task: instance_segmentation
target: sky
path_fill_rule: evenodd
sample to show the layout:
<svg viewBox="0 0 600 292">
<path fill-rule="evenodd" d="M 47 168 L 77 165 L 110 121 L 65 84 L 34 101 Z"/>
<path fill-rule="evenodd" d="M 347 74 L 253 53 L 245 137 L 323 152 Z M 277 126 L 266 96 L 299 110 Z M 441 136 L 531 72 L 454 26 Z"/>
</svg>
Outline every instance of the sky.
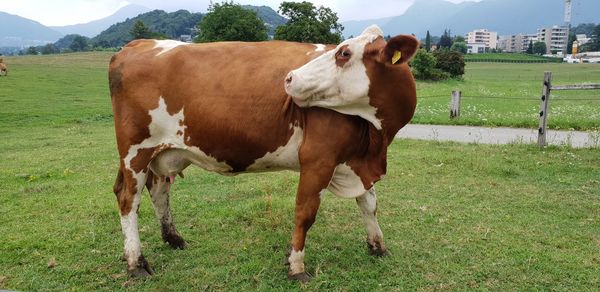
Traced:
<svg viewBox="0 0 600 292">
<path fill-rule="evenodd" d="M 181 9 L 185 9 L 195 12 L 205 12 L 211 0 L 77 0 L 0 0 L 0 11 L 14 14 L 37 21 L 48 26 L 57 26 L 84 23 L 111 15 L 119 9 L 129 4 L 138 4 L 153 9 L 162 9 L 168 11 L 173 11 Z M 332 9 L 337 13 L 341 21 L 370 19 L 401 15 L 415 0 L 308 0 L 318 6 L 322 5 Z M 235 0 L 234 2 L 241 4 L 260 5 L 267 5 L 276 10 L 282 0 Z M 480 1 L 478 0 L 445 0 L 451 2 L 458 3 L 466 1 Z"/>
</svg>

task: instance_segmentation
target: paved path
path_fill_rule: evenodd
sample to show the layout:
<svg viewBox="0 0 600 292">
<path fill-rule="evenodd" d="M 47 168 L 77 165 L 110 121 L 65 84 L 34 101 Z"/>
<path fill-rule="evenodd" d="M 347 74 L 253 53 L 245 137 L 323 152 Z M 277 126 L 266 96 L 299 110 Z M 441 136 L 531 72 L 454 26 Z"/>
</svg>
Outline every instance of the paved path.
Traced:
<svg viewBox="0 0 600 292">
<path fill-rule="evenodd" d="M 472 126 L 451 126 L 431 125 L 409 124 L 398 133 L 396 137 L 425 140 L 448 141 L 467 143 L 494 144 L 509 144 L 514 143 L 537 144 L 537 129 L 501 128 L 474 127 Z M 564 131 L 557 131 L 549 130 L 547 134 L 547 141 L 548 145 L 569 145 L 575 148 L 600 148 L 600 132 Z"/>
</svg>

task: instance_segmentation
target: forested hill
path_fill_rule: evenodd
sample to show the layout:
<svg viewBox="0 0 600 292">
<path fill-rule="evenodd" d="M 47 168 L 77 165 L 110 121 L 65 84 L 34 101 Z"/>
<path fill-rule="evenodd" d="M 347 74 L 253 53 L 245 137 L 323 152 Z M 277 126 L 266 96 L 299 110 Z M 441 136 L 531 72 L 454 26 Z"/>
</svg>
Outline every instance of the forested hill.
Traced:
<svg viewBox="0 0 600 292">
<path fill-rule="evenodd" d="M 182 35 L 187 35 L 191 34 L 191 29 L 195 27 L 204 15 L 200 13 L 192 13 L 186 10 L 180 10 L 175 12 L 169 13 L 162 10 L 155 10 L 153 11 L 141 14 L 136 17 L 128 19 L 125 21 L 113 25 L 92 39 L 92 42 L 103 47 L 120 47 L 132 40 L 131 31 L 135 23 L 140 19 L 152 32 L 163 34 L 172 39 L 177 39 Z M 265 23 L 269 29 L 269 34 L 273 36 L 275 27 L 283 24 L 287 21 L 271 8 L 266 6 L 253 6 L 247 5 L 243 8 L 254 10 L 257 14 Z"/>
<path fill-rule="evenodd" d="M 92 42 L 104 47 L 119 47 L 132 40 L 131 31 L 134 25 L 138 20 L 143 21 L 146 26 L 153 32 L 164 34 L 170 38 L 177 39 L 182 35 L 191 33 L 190 29 L 194 27 L 201 20 L 203 15 L 200 13 L 192 13 L 186 10 L 181 10 L 170 13 L 160 10 L 153 10 L 153 11 L 141 14 L 136 17 L 128 19 L 113 25 L 92 39 Z"/>
<path fill-rule="evenodd" d="M 273 36 L 275 32 L 275 28 L 279 26 L 284 25 L 287 21 L 287 19 L 280 15 L 274 10 L 268 6 L 261 6 L 243 5 L 242 7 L 246 9 L 252 10 L 256 12 L 259 18 L 261 18 L 266 25 L 267 25 L 268 31 L 269 36 Z"/>
</svg>

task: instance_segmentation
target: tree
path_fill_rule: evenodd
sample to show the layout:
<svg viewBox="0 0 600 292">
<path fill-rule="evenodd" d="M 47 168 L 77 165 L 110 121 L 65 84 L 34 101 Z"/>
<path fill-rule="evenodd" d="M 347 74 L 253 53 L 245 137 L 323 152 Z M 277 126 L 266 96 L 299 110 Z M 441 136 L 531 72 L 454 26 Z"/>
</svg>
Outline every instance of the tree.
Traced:
<svg viewBox="0 0 600 292">
<path fill-rule="evenodd" d="M 425 80 L 431 80 L 435 81 L 448 79 L 451 75 L 435 67 L 437 62 L 435 57 L 424 49 L 419 49 L 411 62 L 411 68 L 416 79 Z"/>
<path fill-rule="evenodd" d="M 44 46 L 42 50 L 42 54 L 46 55 L 51 54 L 53 54 L 55 51 L 54 45 L 50 43 Z"/>
<path fill-rule="evenodd" d="M 533 53 L 535 54 L 542 55 L 546 54 L 547 50 L 547 47 L 545 42 L 538 41 L 533 44 Z"/>
<path fill-rule="evenodd" d="M 530 41 L 528 47 L 526 51 L 527 54 L 533 54 L 533 41 Z"/>
<path fill-rule="evenodd" d="M 433 55 L 436 60 L 436 68 L 437 68 L 445 72 L 449 73 L 451 77 L 459 77 L 464 75 L 465 61 L 462 53 L 451 50 L 444 49 L 440 50 L 436 50 Z"/>
<path fill-rule="evenodd" d="M 446 48 L 450 49 L 452 47 L 453 41 L 450 35 L 450 31 L 449 30 L 445 30 L 443 35 L 442 35 L 438 44 L 438 48 Z"/>
<path fill-rule="evenodd" d="M 594 37 L 591 42 L 590 46 L 590 50 L 595 51 L 600 51 L 600 24 L 598 24 L 594 29 L 593 31 Z"/>
<path fill-rule="evenodd" d="M 456 42 L 462 42 L 466 43 L 466 41 L 464 37 L 459 35 L 457 35 L 455 36 L 453 41 Z"/>
<path fill-rule="evenodd" d="M 425 50 L 428 52 L 432 51 L 431 50 L 431 36 L 429 30 L 427 30 L 427 32 L 425 42 Z"/>
<path fill-rule="evenodd" d="M 27 54 L 32 55 L 37 55 L 38 53 L 37 48 L 34 46 L 29 46 L 27 50 Z"/>
<path fill-rule="evenodd" d="M 430 79 L 433 74 L 433 70 L 435 69 L 436 61 L 434 56 L 423 49 L 419 49 L 411 62 L 411 66 L 413 73 L 417 79 Z"/>
<path fill-rule="evenodd" d="M 77 35 L 73 40 L 73 41 L 69 47 L 72 51 L 77 52 L 79 52 L 86 51 L 88 47 L 88 40 L 86 37 L 79 35 Z"/>
<path fill-rule="evenodd" d="M 133 39 L 148 39 L 152 38 L 152 34 L 151 30 L 147 27 L 143 21 L 139 20 L 138 19 L 134 25 L 130 33 L 133 37 Z"/>
<path fill-rule="evenodd" d="M 334 44 L 341 42 L 342 36 L 343 26 L 338 23 L 338 15 L 329 8 L 321 6 L 317 9 L 312 3 L 304 1 L 305 2 L 282 2 L 279 8 L 279 12 L 290 19 L 286 24 L 278 27 L 275 33 L 275 39 L 302 42 Z"/>
<path fill-rule="evenodd" d="M 453 51 L 455 51 L 463 54 L 467 54 L 468 50 L 467 44 L 464 42 L 457 42 L 455 41 L 452 46 L 451 49 Z"/>
<path fill-rule="evenodd" d="M 241 6 L 232 2 L 225 2 L 221 3 L 212 3 L 209 5 L 208 12 L 198 24 L 199 34 L 195 41 L 200 42 L 231 41 L 263 41 L 268 39 L 267 29 L 264 23 L 257 15 L 255 11 L 245 9 Z"/>
</svg>

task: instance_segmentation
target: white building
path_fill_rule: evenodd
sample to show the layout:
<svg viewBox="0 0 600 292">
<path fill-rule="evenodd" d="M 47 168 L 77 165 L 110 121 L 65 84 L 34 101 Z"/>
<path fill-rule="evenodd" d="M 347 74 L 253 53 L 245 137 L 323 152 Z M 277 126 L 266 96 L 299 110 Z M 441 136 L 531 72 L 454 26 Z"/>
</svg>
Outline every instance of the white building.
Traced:
<svg viewBox="0 0 600 292">
<path fill-rule="evenodd" d="M 474 54 L 485 53 L 487 48 L 486 44 L 480 43 L 468 43 L 467 46 L 467 53 L 470 54 Z"/>
<path fill-rule="evenodd" d="M 535 43 L 537 40 L 537 34 L 516 34 L 518 35 L 502 36 L 500 37 L 498 46 L 505 52 L 518 53 L 522 53 L 526 52 L 528 48 L 530 43 Z"/>
<path fill-rule="evenodd" d="M 551 27 L 543 28 L 538 29 L 537 34 L 537 40 L 546 43 L 547 50 L 547 54 L 554 54 L 560 52 L 566 52 L 567 47 L 568 37 L 569 28 L 565 26 L 555 26 Z"/>
<path fill-rule="evenodd" d="M 493 49 L 497 48 L 498 37 L 497 36 L 497 32 L 491 32 L 486 29 L 479 29 L 466 33 L 465 37 L 467 44 L 485 44 L 485 50 Z"/>
</svg>

